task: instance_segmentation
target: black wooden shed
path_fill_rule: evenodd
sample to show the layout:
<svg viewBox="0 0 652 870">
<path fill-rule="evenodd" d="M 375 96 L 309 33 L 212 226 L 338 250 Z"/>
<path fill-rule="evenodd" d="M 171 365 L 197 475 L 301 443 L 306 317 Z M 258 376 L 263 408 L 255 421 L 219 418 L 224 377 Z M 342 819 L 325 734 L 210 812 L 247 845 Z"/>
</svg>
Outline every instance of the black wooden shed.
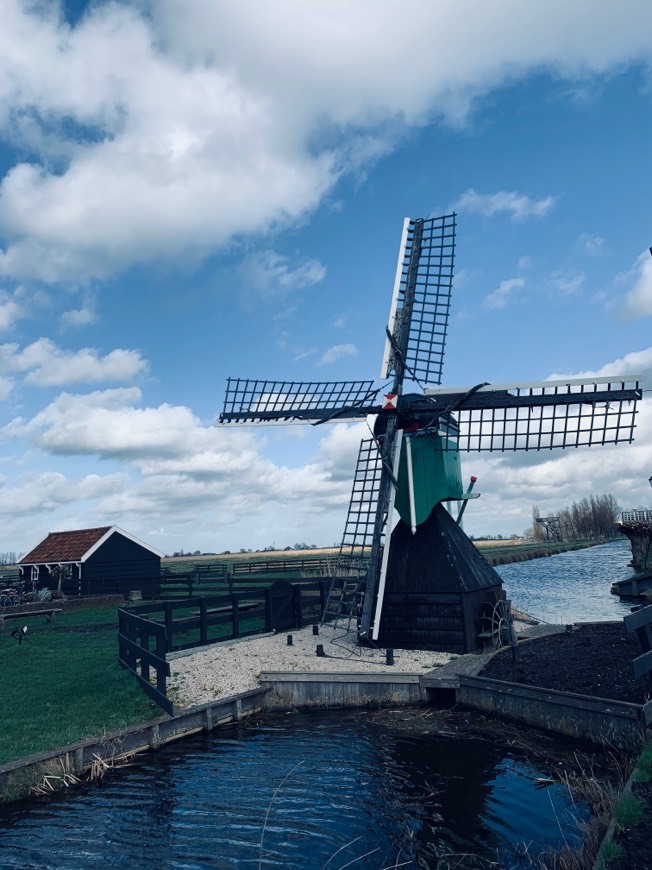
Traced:
<svg viewBox="0 0 652 870">
<path fill-rule="evenodd" d="M 60 589 L 67 595 L 77 595 L 122 593 L 128 590 L 141 588 L 160 575 L 162 553 L 141 541 L 129 533 L 115 526 L 105 526 L 96 528 L 49 533 L 46 538 L 18 561 L 21 576 L 28 584 L 41 588 Z"/>
</svg>

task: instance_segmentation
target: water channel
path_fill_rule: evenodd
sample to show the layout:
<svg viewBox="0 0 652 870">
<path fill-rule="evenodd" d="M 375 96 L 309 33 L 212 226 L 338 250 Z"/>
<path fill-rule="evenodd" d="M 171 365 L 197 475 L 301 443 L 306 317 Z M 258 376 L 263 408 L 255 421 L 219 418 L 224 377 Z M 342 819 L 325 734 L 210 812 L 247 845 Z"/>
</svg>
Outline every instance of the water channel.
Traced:
<svg viewBox="0 0 652 870">
<path fill-rule="evenodd" d="M 416 711 L 311 713 L 280 715 L 221 728 L 209 737 L 186 739 L 106 777 L 101 785 L 85 785 L 43 801 L 35 801 L 0 810 L 0 866 L 28 868 L 196 868 L 369 868 L 399 867 L 532 868 L 529 856 L 577 840 L 578 823 L 588 810 L 550 777 L 555 769 L 564 769 L 579 752 L 578 746 L 487 721 L 472 713 L 427 710 Z M 550 621 L 620 618 L 629 608 L 608 594 L 611 582 L 628 575 L 629 548 L 623 542 L 499 568 L 514 604 Z"/>
</svg>

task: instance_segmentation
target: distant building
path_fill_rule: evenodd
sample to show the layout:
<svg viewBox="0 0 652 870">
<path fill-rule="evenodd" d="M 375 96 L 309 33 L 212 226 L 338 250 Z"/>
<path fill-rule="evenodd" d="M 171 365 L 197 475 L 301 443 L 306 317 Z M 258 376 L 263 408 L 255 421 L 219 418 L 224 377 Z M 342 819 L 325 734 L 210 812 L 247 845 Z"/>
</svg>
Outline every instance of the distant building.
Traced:
<svg viewBox="0 0 652 870">
<path fill-rule="evenodd" d="M 17 562 L 23 580 L 40 588 L 60 589 L 67 595 L 77 595 L 122 593 L 128 590 L 142 588 L 147 582 L 160 575 L 162 553 L 115 526 L 106 526 L 97 528 L 49 533 L 40 543 Z"/>
</svg>

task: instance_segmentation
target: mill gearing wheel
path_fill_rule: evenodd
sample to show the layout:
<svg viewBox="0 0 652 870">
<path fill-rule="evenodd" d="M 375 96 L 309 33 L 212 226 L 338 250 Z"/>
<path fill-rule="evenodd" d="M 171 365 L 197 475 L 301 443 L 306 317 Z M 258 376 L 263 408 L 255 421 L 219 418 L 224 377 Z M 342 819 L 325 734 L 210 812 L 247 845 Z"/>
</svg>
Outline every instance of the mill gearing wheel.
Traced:
<svg viewBox="0 0 652 870">
<path fill-rule="evenodd" d="M 511 633 L 512 617 L 510 603 L 504 600 L 499 600 L 493 606 L 491 614 L 491 623 L 492 645 L 493 649 L 496 650 L 511 643 Z"/>
</svg>

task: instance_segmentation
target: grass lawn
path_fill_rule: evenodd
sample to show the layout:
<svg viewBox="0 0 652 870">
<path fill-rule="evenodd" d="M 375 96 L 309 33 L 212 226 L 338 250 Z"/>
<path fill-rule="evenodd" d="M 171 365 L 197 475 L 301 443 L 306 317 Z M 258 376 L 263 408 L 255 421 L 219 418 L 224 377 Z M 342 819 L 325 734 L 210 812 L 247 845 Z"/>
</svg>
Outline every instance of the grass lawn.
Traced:
<svg viewBox="0 0 652 870">
<path fill-rule="evenodd" d="M 157 717 L 163 712 L 144 694 L 131 674 L 119 666 L 117 658 L 117 606 L 81 610 L 58 614 L 54 625 L 46 624 L 44 615 L 8 621 L 0 638 L 0 698 L 3 726 L 0 730 L 0 764 L 38 752 L 56 748 L 86 738 L 94 737 L 129 724 Z M 28 625 L 28 632 L 21 646 L 10 634 L 17 626 Z"/>
</svg>

